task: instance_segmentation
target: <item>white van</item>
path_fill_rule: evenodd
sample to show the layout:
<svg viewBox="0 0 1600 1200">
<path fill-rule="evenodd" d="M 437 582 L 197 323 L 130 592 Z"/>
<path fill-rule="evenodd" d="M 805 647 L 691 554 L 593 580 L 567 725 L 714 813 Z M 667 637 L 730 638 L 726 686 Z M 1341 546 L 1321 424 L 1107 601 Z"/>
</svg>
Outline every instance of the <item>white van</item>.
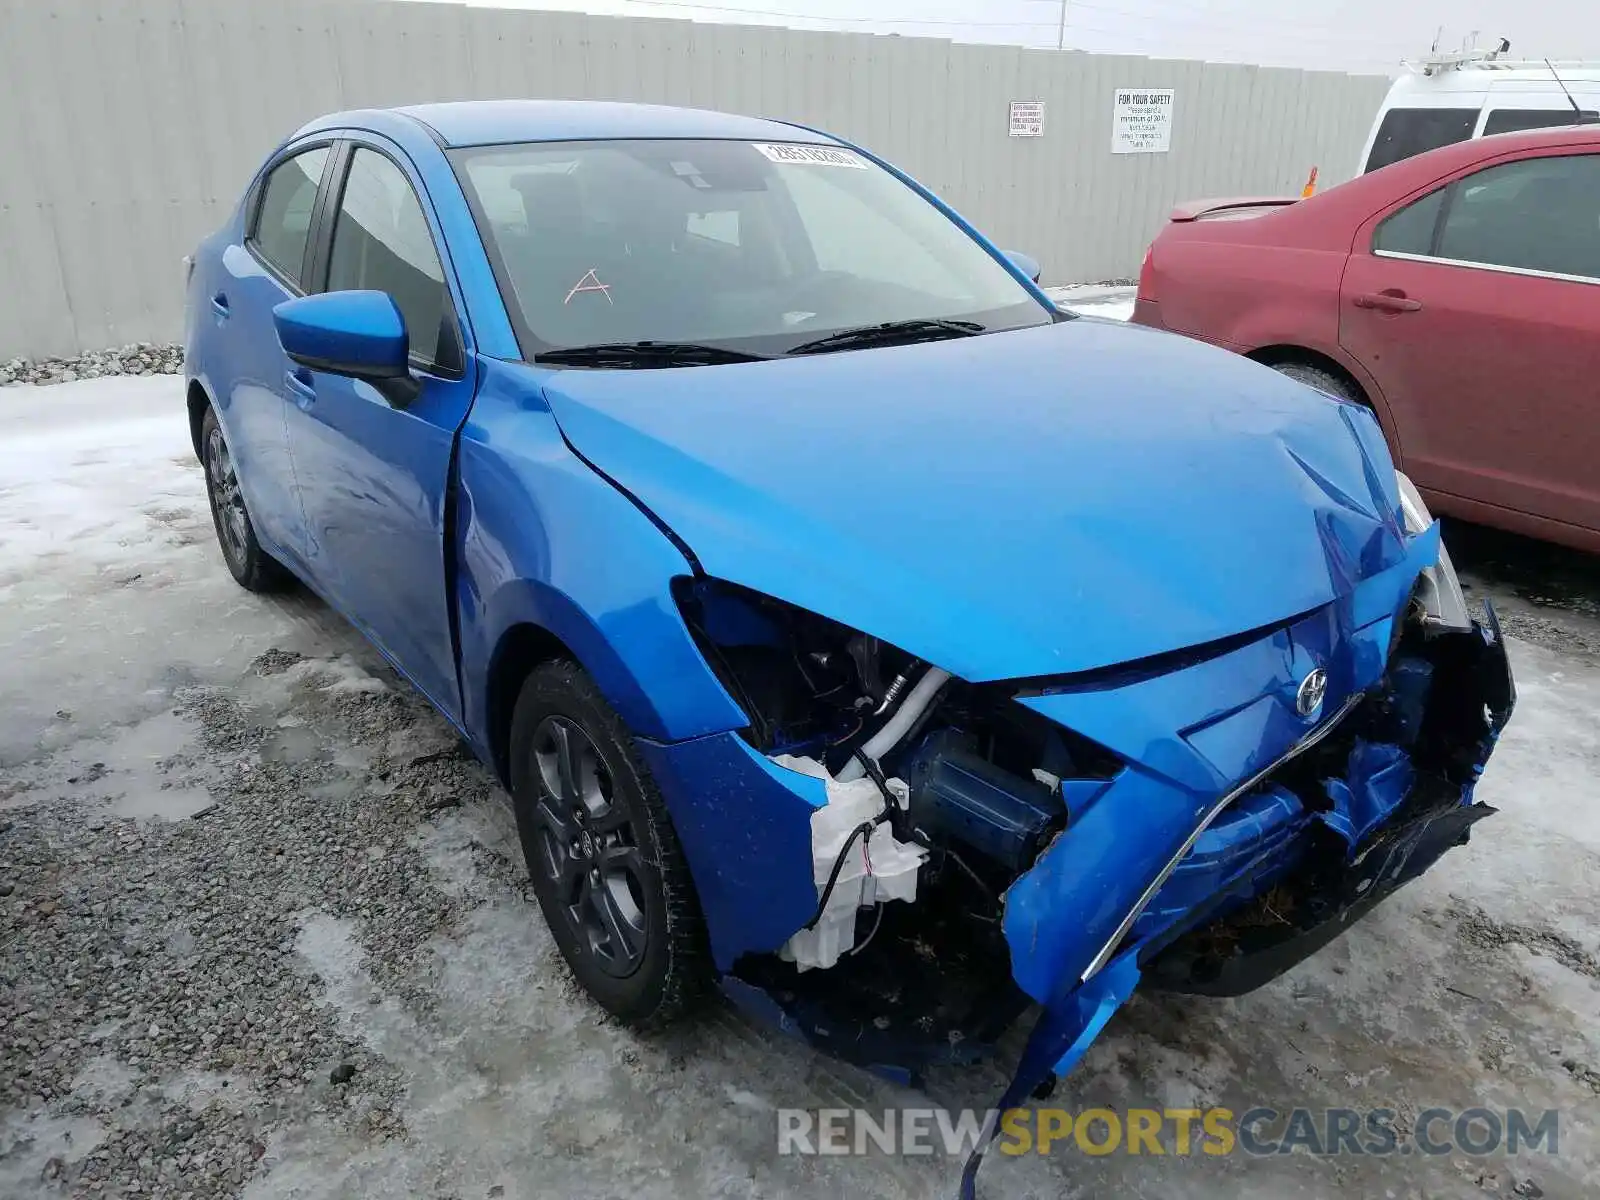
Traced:
<svg viewBox="0 0 1600 1200">
<path fill-rule="evenodd" d="M 1517 61 L 1502 57 L 1503 51 L 1476 51 L 1430 57 L 1408 65 L 1408 72 L 1395 81 L 1377 117 L 1362 156 L 1361 174 L 1437 147 L 1485 135 L 1600 120 L 1600 63 Z"/>
</svg>

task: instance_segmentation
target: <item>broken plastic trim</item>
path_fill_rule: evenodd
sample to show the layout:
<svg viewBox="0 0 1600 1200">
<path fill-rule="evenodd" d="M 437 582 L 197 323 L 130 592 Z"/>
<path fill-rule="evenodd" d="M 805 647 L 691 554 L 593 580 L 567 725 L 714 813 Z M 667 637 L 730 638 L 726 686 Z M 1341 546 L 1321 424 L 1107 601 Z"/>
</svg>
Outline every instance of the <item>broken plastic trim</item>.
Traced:
<svg viewBox="0 0 1600 1200">
<path fill-rule="evenodd" d="M 1209 969 L 1198 971 L 1194 940 L 1219 925 L 1213 912 L 1191 926 L 1182 926 L 1139 948 L 1137 952 L 1144 987 L 1178 993 L 1222 997 L 1241 996 L 1264 986 L 1344 934 L 1357 921 L 1399 889 L 1428 870 L 1452 847 L 1465 843 L 1474 825 L 1498 810 L 1482 802 L 1464 804 L 1450 798 L 1384 827 L 1387 835 L 1363 854 L 1359 869 L 1346 869 L 1317 892 L 1328 900 L 1326 906 L 1294 924 Z M 1247 889 L 1269 864 L 1262 864 L 1230 890 Z"/>
<path fill-rule="evenodd" d="M 1092 959 L 1080 978 L 1079 983 L 1086 983 L 1109 961 L 1138 919 L 1201 836 L 1229 806 L 1272 774 L 1328 737 L 1365 698 L 1365 693 L 1358 692 L 1347 699 L 1340 709 L 1278 759 L 1225 794 L 1212 805 L 1194 830 L 1143 892 L 1135 905 Z"/>
</svg>

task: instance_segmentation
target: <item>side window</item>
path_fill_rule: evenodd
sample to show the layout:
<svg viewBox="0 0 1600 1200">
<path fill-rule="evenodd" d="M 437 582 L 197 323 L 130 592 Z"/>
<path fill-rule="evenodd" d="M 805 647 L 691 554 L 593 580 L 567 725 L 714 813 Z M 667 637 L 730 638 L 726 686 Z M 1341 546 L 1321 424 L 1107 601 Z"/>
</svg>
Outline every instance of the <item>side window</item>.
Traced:
<svg viewBox="0 0 1600 1200">
<path fill-rule="evenodd" d="M 1385 219 L 1376 230 L 1372 247 L 1374 251 L 1400 254 L 1429 255 L 1433 252 L 1433 242 L 1438 220 L 1448 189 L 1440 188 L 1408 205 Z"/>
<path fill-rule="evenodd" d="M 1470 139 L 1479 114 L 1478 108 L 1449 109 L 1441 108 L 1393 108 L 1384 115 L 1365 167 L 1367 173 L 1427 151 Z"/>
<path fill-rule="evenodd" d="M 1485 123 L 1484 135 L 1521 131 L 1543 128 L 1569 126 L 1600 120 L 1600 112 L 1586 110 L 1580 113 L 1569 106 L 1564 108 L 1550 109 L 1499 109 L 1491 111 Z"/>
<path fill-rule="evenodd" d="M 333 228 L 327 290 L 377 290 L 391 295 L 404 317 L 413 355 L 433 365 L 456 367 L 453 309 L 443 271 L 422 207 L 405 174 L 392 160 L 378 152 L 358 146 L 353 153 Z"/>
<path fill-rule="evenodd" d="M 1440 234 L 1438 257 L 1459 261 L 1600 279 L 1600 154 L 1532 158 L 1494 166 L 1457 181 Z"/>
<path fill-rule="evenodd" d="M 320 147 L 302 153 L 275 166 L 264 181 L 250 242 L 261 255 L 289 279 L 299 283 L 316 197 L 329 151 L 328 147 Z"/>
</svg>

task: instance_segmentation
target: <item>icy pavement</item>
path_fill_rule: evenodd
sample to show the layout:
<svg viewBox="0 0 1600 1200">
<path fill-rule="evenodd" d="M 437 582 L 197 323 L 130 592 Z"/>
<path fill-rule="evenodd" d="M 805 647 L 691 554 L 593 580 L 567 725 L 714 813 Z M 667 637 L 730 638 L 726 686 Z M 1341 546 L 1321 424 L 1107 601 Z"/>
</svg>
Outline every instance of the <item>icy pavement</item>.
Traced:
<svg viewBox="0 0 1600 1200">
<path fill-rule="evenodd" d="M 501 795 L 441 724 L 346 626 L 303 592 L 268 601 L 239 591 L 221 564 L 187 434 L 178 380 L 106 380 L 0 393 L 0 937 L 0 1196 L 499 1197 L 939 1197 L 953 1195 L 960 1164 L 942 1157 L 780 1158 L 774 1109 L 919 1106 L 931 1101 L 813 1054 L 720 1008 L 669 1036 L 643 1040 L 608 1022 L 572 987 L 530 898 Z M 1600 719 L 1600 577 L 1589 560 L 1503 540 L 1476 554 L 1475 589 L 1496 596 L 1536 642 L 1513 641 L 1522 702 L 1479 793 L 1503 812 L 1477 827 L 1472 843 L 1280 981 L 1240 1001 L 1136 997 L 1051 1102 L 1068 1107 L 1393 1107 L 1402 1131 L 1428 1105 L 1561 1111 L 1559 1153 L 1501 1157 L 1106 1157 L 993 1155 L 978 1182 L 983 1197 L 1315 1198 L 1582 1197 L 1600 1191 L 1600 896 Z M 999 1093 L 1002 1066 L 938 1074 L 932 1103 L 983 1108 Z M 1519 575 L 1518 555 L 1556 585 Z"/>
<path fill-rule="evenodd" d="M 1136 289 L 1130 286 L 1112 285 L 1069 285 L 1050 287 L 1045 289 L 1058 306 L 1078 314 L 1125 321 L 1131 319 L 1134 307 Z"/>
</svg>

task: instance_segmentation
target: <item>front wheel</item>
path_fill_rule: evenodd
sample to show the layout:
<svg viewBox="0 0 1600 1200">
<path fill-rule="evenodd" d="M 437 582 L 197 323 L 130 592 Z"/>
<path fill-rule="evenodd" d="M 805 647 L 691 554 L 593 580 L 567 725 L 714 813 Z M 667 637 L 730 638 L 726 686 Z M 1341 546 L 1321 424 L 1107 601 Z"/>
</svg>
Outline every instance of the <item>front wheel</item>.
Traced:
<svg viewBox="0 0 1600 1200">
<path fill-rule="evenodd" d="M 214 410 L 207 408 L 201 430 L 202 460 L 215 530 L 228 570 L 242 587 L 255 592 L 276 591 L 286 586 L 290 578 L 286 570 L 261 548 L 245 504 L 232 454 Z"/>
<path fill-rule="evenodd" d="M 510 741 L 512 794 L 519 835 L 536 896 L 561 953 L 584 988 L 612 1015 L 637 1028 L 658 1028 L 685 1014 L 705 992 L 710 976 L 704 924 L 683 854 L 653 779 L 637 756 L 629 732 L 585 672 L 573 662 L 556 661 L 537 668 L 524 684 L 514 712 Z"/>
</svg>

